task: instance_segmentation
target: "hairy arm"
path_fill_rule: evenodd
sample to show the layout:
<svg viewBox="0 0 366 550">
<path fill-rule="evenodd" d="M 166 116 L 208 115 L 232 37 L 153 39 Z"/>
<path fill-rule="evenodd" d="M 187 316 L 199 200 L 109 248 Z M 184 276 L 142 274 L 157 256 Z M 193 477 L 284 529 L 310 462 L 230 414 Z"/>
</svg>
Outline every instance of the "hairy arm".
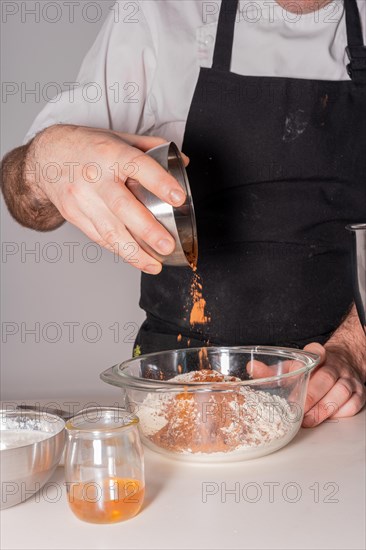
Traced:
<svg viewBox="0 0 366 550">
<path fill-rule="evenodd" d="M 0 183 L 4 198 L 9 211 L 16 221 L 26 227 L 40 231 L 46 231 L 55 229 L 61 225 L 65 221 L 58 210 L 47 197 L 38 184 L 39 170 L 40 166 L 37 160 L 36 153 L 36 147 L 39 140 L 43 133 L 42 132 L 26 145 L 14 149 L 5 155 L 1 163 L 0 170 Z"/>
<path fill-rule="evenodd" d="M 366 379 L 366 343 L 365 334 L 361 326 L 357 313 L 355 304 L 353 306 L 348 315 L 324 346 L 327 351 L 335 352 L 343 356 L 344 360 L 348 362 L 360 375 L 361 378 L 365 383 Z"/>
</svg>

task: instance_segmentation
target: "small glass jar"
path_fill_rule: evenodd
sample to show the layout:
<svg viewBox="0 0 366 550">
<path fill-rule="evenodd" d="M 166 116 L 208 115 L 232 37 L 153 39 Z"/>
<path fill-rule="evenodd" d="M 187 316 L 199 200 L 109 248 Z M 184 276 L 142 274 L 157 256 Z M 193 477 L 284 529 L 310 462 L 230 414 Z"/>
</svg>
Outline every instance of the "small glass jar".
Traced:
<svg viewBox="0 0 366 550">
<path fill-rule="evenodd" d="M 137 417 L 126 410 L 116 407 L 97 407 L 83 410 L 66 423 L 67 441 L 65 460 L 65 473 L 68 502 L 75 515 L 82 520 L 95 523 L 114 523 L 131 518 L 139 512 L 143 503 L 145 488 L 143 451 L 137 426 L 139 421 Z"/>
</svg>

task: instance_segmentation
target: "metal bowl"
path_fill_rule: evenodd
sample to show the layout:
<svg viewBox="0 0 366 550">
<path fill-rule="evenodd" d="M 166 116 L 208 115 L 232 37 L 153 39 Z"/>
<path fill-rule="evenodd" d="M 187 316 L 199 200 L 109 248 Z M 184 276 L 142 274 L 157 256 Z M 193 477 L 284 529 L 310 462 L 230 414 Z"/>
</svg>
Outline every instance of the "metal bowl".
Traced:
<svg viewBox="0 0 366 550">
<path fill-rule="evenodd" d="M 319 356 L 305 351 L 282 348 L 248 346 L 244 347 L 215 347 L 182 349 L 144 355 L 116 365 L 101 374 L 102 381 L 122 388 L 126 402 L 125 406 L 140 418 L 139 428 L 142 440 L 148 447 L 169 457 L 187 461 L 220 462 L 243 460 L 264 456 L 285 446 L 298 433 L 304 414 L 304 406 L 310 372 L 319 362 Z M 191 381 L 190 375 L 209 370 L 236 379 L 224 381 Z M 178 375 L 189 375 L 183 378 L 174 379 Z"/>
<path fill-rule="evenodd" d="M 164 202 L 144 187 L 137 181 L 131 178 L 127 180 L 126 185 L 135 196 L 171 234 L 175 240 L 176 245 L 174 250 L 168 257 L 159 254 L 145 243 L 139 243 L 146 251 L 165 265 L 178 266 L 196 265 L 198 254 L 197 233 L 194 209 L 191 192 L 187 175 L 178 147 L 172 142 L 168 142 L 150 150 L 146 153 L 155 160 L 177 180 L 186 194 L 186 200 L 182 206 L 174 207 Z"/>
<path fill-rule="evenodd" d="M 347 226 L 347 229 L 352 232 L 353 236 L 352 253 L 353 285 L 354 283 L 354 297 L 360 321 L 366 335 L 366 223 L 361 224 L 352 224 Z"/>
<path fill-rule="evenodd" d="M 1 410 L 0 414 L 1 420 L 0 424 L 1 448 L 0 452 L 1 472 L 1 510 L 22 502 L 40 490 L 50 478 L 58 465 L 64 448 L 65 436 L 65 422 L 60 417 L 46 413 L 37 411 Z M 42 440 L 32 443 L 28 443 L 25 433 L 33 432 L 35 438 L 45 436 Z M 17 441 L 16 446 L 5 447 L 11 434 Z"/>
</svg>

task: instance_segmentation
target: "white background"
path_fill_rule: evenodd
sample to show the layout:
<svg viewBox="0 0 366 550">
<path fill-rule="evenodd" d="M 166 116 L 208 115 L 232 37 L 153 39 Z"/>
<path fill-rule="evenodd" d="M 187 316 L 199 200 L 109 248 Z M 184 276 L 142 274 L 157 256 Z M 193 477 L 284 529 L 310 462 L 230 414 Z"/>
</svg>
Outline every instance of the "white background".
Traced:
<svg viewBox="0 0 366 550">
<path fill-rule="evenodd" d="M 145 314 L 138 308 L 139 290 L 139 272 L 114 258 L 106 250 L 98 261 L 92 262 L 98 252 L 95 247 L 82 248 L 90 241 L 69 223 L 57 231 L 41 234 L 21 227 L 11 219 L 2 200 L 1 210 L 2 250 L 1 311 L 2 337 L 1 398 L 8 399 L 54 398 L 62 395 L 81 396 L 109 394 L 115 390 L 99 380 L 99 372 L 132 355 L 133 339 Z M 56 16 L 51 6 L 36 23 L 34 15 L 21 11 L 21 4 L 31 9 L 37 2 L 2 2 L 1 75 L 3 84 L 19 86 L 19 91 L 2 98 L 1 155 L 21 144 L 33 120 L 45 103 L 42 93 L 53 95 L 48 83 L 75 82 L 81 61 L 94 40 L 113 2 L 106 0 L 98 0 L 101 19 L 93 24 L 92 19 L 99 18 L 97 10 L 90 7 L 83 15 L 82 6 L 91 2 L 81 0 L 79 7 L 75 6 L 73 23 L 69 23 L 69 12 L 62 1 L 58 2 L 62 9 L 60 21 L 54 23 L 48 22 Z M 37 82 L 41 90 L 40 99 L 30 95 L 23 97 L 21 91 L 34 89 Z M 16 14 L 5 16 L 4 4 L 19 10 Z M 79 323 L 74 329 L 74 342 L 70 342 L 71 326 L 64 323 Z M 24 251 L 38 248 L 37 254 L 24 255 Z M 70 261 L 72 246 L 75 253 L 74 262 Z M 36 327 L 37 335 L 26 333 Z M 41 6 L 52 3 L 41 1 Z M 78 245 L 63 245 L 68 242 Z"/>
</svg>

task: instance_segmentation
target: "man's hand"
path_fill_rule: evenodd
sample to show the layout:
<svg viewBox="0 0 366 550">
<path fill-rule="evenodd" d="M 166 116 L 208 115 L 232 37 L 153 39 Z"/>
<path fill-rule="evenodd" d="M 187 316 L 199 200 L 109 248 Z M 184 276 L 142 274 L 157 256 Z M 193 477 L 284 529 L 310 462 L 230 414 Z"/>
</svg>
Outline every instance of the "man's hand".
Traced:
<svg viewBox="0 0 366 550">
<path fill-rule="evenodd" d="M 16 219 L 26 226 L 43 230 L 52 229 L 60 225 L 65 218 L 80 229 L 92 240 L 123 257 L 125 261 L 147 273 L 156 274 L 161 271 L 161 263 L 146 252 L 138 243 L 145 243 L 162 255 L 168 255 L 174 250 L 175 244 L 172 236 L 134 196 L 124 183 L 130 176 L 164 201 L 174 206 L 183 204 L 185 195 L 179 183 L 153 159 L 143 152 L 165 142 L 162 138 L 126 134 L 100 129 L 67 125 L 57 125 L 46 129 L 35 137 L 24 152 L 15 150 L 4 159 L 2 173 L 2 186 L 7 205 Z"/>
<path fill-rule="evenodd" d="M 353 366 L 352 358 L 340 347 L 335 346 L 328 349 L 317 343 L 313 343 L 303 348 L 307 351 L 315 353 L 321 356 L 321 362 L 312 375 L 309 383 L 307 396 L 305 404 L 305 414 L 302 425 L 304 427 L 314 427 L 329 418 L 336 418 L 352 416 L 361 410 L 366 400 L 365 389 L 359 368 Z"/>
<path fill-rule="evenodd" d="M 361 410 L 366 400 L 365 376 L 366 368 L 366 342 L 364 333 L 358 320 L 355 307 L 354 306 L 346 319 L 323 347 L 318 343 L 310 343 L 303 349 L 321 355 L 321 363 L 313 373 L 310 379 L 305 407 L 305 414 L 302 427 L 314 427 L 329 418 L 338 418 L 352 416 Z"/>
</svg>

